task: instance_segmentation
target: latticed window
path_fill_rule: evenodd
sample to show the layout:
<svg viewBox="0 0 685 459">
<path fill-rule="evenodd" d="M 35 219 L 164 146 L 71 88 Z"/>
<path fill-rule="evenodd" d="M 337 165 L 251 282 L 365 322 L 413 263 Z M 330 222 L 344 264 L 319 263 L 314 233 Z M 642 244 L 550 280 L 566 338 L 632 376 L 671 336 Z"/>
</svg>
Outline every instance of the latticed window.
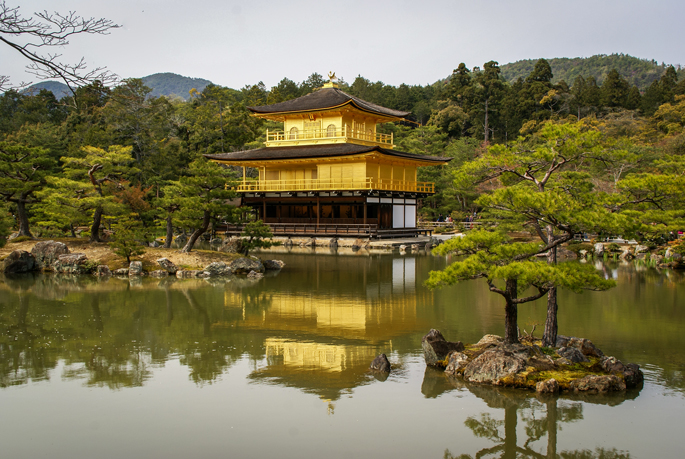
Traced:
<svg viewBox="0 0 685 459">
<path fill-rule="evenodd" d="M 329 137 L 336 137 L 336 126 L 333 124 L 331 124 L 327 126 L 327 131 L 326 136 Z"/>
<path fill-rule="evenodd" d="M 298 138 L 298 135 L 299 131 L 297 127 L 292 127 L 289 132 L 289 140 L 294 140 Z"/>
</svg>

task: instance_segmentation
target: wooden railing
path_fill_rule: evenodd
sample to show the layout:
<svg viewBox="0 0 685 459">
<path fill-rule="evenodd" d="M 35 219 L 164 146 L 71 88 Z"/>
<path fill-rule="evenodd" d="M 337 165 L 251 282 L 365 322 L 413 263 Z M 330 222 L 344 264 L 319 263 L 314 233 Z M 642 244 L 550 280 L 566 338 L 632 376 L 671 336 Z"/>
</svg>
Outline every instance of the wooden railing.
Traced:
<svg viewBox="0 0 685 459">
<path fill-rule="evenodd" d="M 340 128 L 330 129 L 326 128 L 318 129 L 291 131 L 266 131 L 266 145 L 270 146 L 285 145 L 293 143 L 303 144 L 310 140 L 316 141 L 321 140 L 338 140 L 343 141 L 352 140 L 356 140 L 388 146 L 393 146 L 393 134 L 384 134 L 371 131 L 366 131 L 343 126 Z"/>
<path fill-rule="evenodd" d="M 330 235 L 377 238 L 412 237 L 420 234 L 431 236 L 432 229 L 418 228 L 410 228 L 380 229 L 377 224 L 326 224 L 306 223 L 267 223 L 275 236 L 287 236 L 292 235 L 318 237 Z M 223 226 L 217 229 L 232 235 L 238 235 L 242 233 L 243 226 L 230 224 L 225 222 Z"/>
<path fill-rule="evenodd" d="M 279 192 L 302 191 L 345 191 L 368 190 L 399 191 L 423 193 L 434 193 L 434 182 L 419 182 L 399 180 L 375 179 L 367 177 L 363 179 L 303 179 L 281 180 L 248 180 L 239 183 L 234 189 L 239 192 Z"/>
<path fill-rule="evenodd" d="M 336 234 L 363 235 L 374 236 L 378 231 L 378 224 L 329 224 L 303 223 L 267 223 L 274 235 L 307 234 L 316 235 Z M 226 224 L 225 229 L 227 233 L 234 234 L 241 234 L 243 227 L 242 225 L 236 225 Z"/>
</svg>

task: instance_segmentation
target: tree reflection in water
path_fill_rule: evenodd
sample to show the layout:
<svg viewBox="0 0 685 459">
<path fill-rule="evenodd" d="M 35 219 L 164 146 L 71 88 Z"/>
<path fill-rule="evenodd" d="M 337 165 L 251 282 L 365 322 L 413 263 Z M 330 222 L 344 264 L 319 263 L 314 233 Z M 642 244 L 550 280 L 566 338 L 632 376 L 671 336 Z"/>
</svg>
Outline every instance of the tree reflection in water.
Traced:
<svg viewBox="0 0 685 459">
<path fill-rule="evenodd" d="M 630 459 L 630 454 L 613 448 L 609 449 L 603 448 L 566 451 L 557 452 L 557 434 L 561 429 L 561 424 L 583 420 L 583 402 L 614 406 L 636 397 L 639 392 L 635 391 L 625 394 L 610 394 L 604 395 L 594 394 L 554 396 L 535 395 L 526 391 L 501 388 L 483 385 L 469 384 L 458 378 L 449 377 L 438 371 L 427 369 L 422 387 L 422 391 L 426 397 L 436 397 L 441 393 L 454 389 L 467 390 L 486 403 L 491 409 L 503 411 L 504 419 L 495 419 L 490 412 L 482 412 L 479 417 L 471 416 L 464 422 L 475 436 L 493 441 L 494 445 L 480 450 L 473 456 L 467 454 L 453 455 L 449 450 L 445 450 L 444 459 L 502 458 L 507 459 L 525 458 L 546 459 Z M 518 438 L 519 420 L 523 422 L 525 429 L 525 438 Z M 546 437 L 545 453 L 538 450 L 543 448 L 534 444 Z"/>
</svg>

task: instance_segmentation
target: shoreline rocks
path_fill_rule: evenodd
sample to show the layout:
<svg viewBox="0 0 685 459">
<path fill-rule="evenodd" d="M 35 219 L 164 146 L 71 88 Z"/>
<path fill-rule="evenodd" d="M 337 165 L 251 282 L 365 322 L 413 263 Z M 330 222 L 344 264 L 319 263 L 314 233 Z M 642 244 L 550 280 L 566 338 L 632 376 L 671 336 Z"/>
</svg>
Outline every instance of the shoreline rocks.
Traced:
<svg viewBox="0 0 685 459">
<path fill-rule="evenodd" d="M 6 274 L 19 274 L 31 272 L 39 269 L 35 257 L 30 253 L 23 250 L 15 250 L 3 260 L 3 267 L 2 271 Z"/>
<path fill-rule="evenodd" d="M 438 330 L 433 329 L 421 340 L 427 366 L 442 368 L 447 376 L 460 378 L 465 382 L 534 390 L 542 394 L 554 394 L 560 392 L 574 392 L 603 393 L 639 387 L 643 381 L 644 377 L 637 364 L 625 364 L 614 357 L 607 356 L 588 339 L 573 337 L 559 336 L 555 348 L 542 348 L 539 342 L 515 344 L 505 344 L 500 336 L 486 335 L 477 343 L 464 346 L 461 342 L 449 343 Z"/>
</svg>

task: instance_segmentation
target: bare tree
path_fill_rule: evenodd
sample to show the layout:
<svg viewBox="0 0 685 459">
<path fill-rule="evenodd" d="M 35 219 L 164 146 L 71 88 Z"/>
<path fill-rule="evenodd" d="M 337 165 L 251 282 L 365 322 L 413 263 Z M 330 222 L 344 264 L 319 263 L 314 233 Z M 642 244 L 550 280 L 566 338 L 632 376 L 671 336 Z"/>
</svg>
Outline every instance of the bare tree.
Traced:
<svg viewBox="0 0 685 459">
<path fill-rule="evenodd" d="M 66 14 L 42 12 L 37 12 L 29 17 L 23 17 L 20 12 L 20 7 L 9 7 L 4 0 L 0 0 L 0 41 L 18 52 L 29 61 L 27 72 L 41 79 L 61 79 L 74 94 L 76 88 L 98 80 L 106 84 L 114 84 L 118 77 L 101 66 L 88 71 L 84 58 L 74 64 L 60 62 L 61 54 L 48 52 L 52 49 L 68 45 L 71 36 L 81 34 L 109 34 L 110 30 L 120 26 L 107 19 L 84 18 L 71 11 Z M 4 91 L 12 87 L 8 76 L 0 75 L 0 91 Z M 22 82 L 18 87 L 24 87 L 31 83 Z"/>
</svg>

